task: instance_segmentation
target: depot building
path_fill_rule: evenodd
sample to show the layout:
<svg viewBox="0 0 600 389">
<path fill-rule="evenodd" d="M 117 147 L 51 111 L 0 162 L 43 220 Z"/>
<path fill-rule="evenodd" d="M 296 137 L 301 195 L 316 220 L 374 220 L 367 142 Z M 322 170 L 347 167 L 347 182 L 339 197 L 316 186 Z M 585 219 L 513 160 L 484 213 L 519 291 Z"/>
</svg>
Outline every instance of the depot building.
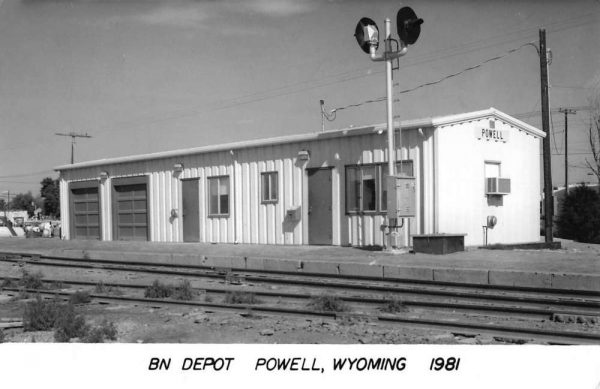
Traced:
<svg viewBox="0 0 600 389">
<path fill-rule="evenodd" d="M 309 245 L 380 246 L 385 245 L 387 194 L 386 182 L 388 160 L 386 124 L 233 143 L 78 163 L 55 168 L 60 174 L 62 233 L 64 239 L 137 240 L 160 242 L 192 242 Z M 405 218 L 399 232 L 401 246 L 412 246 L 412 236 L 426 234 L 465 234 L 465 244 L 521 243 L 539 241 L 540 145 L 544 132 L 493 108 L 482 111 L 396 123 L 396 170 L 398 175 L 415 177 L 413 216 Z"/>
</svg>

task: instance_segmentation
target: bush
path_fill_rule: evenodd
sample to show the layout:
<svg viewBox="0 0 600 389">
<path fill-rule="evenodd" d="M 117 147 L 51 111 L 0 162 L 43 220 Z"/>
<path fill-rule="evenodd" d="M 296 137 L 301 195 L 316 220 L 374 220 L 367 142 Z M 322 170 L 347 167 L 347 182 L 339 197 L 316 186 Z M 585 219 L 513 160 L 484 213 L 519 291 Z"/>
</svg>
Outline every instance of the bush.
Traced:
<svg viewBox="0 0 600 389">
<path fill-rule="evenodd" d="M 392 313 L 407 311 L 408 309 L 404 303 L 398 298 L 391 298 L 387 300 L 386 301 L 384 306 L 383 306 L 381 310 L 385 312 Z"/>
<path fill-rule="evenodd" d="M 11 288 L 15 287 L 15 283 L 10 279 L 6 279 L 5 277 L 0 285 L 0 289 L 5 288 Z"/>
<path fill-rule="evenodd" d="M 154 280 L 154 281 L 150 286 L 146 288 L 144 295 L 147 298 L 165 298 L 170 297 L 173 293 L 173 287 L 169 285 L 163 284 L 158 280 Z"/>
<path fill-rule="evenodd" d="M 105 320 L 99 326 L 91 328 L 87 323 L 84 316 L 76 313 L 73 303 L 63 304 L 59 303 L 57 299 L 45 301 L 38 295 L 34 301 L 27 304 L 24 311 L 23 318 L 24 331 L 49 330 L 54 328 L 54 339 L 58 342 L 68 342 L 73 338 L 79 338 L 82 342 L 96 343 L 100 343 L 107 339 L 116 340 L 117 331 L 114 323 Z"/>
<path fill-rule="evenodd" d="M 157 280 L 155 280 L 150 286 L 146 288 L 144 296 L 148 298 L 167 298 L 171 297 L 178 300 L 191 300 L 194 296 L 194 291 L 189 281 L 185 280 L 176 286 L 164 284 Z"/>
<path fill-rule="evenodd" d="M 89 327 L 86 323 L 85 318 L 81 315 L 76 314 L 74 308 L 73 304 L 60 305 L 59 313 L 54 324 L 54 337 L 57 342 L 69 342 L 70 339 L 75 338 L 83 338 L 89 333 Z"/>
<path fill-rule="evenodd" d="M 46 284 L 46 285 L 48 289 L 63 289 L 65 288 L 65 284 L 61 281 L 52 281 Z"/>
<path fill-rule="evenodd" d="M 119 288 L 105 285 L 101 280 L 100 282 L 99 282 L 95 285 L 94 292 L 100 294 L 105 294 L 122 295 L 123 293 Z"/>
<path fill-rule="evenodd" d="M 253 293 L 241 292 L 235 291 L 233 292 L 228 292 L 225 297 L 224 302 L 230 304 L 256 304 L 260 302 Z"/>
<path fill-rule="evenodd" d="M 173 298 L 177 300 L 186 300 L 184 301 L 192 300 L 194 296 L 194 291 L 189 281 L 188 280 L 184 280 L 173 289 L 172 299 Z"/>
<path fill-rule="evenodd" d="M 35 300 L 27 303 L 25 306 L 23 316 L 23 325 L 24 331 L 30 331 L 47 330 L 52 329 L 60 313 L 61 306 L 56 299 L 48 301 L 43 301 L 38 294 Z"/>
<path fill-rule="evenodd" d="M 600 243 L 600 196 L 597 191 L 582 184 L 582 185 L 570 190 L 568 195 L 564 198 L 561 204 L 557 221 L 557 236 L 561 238 L 574 240 L 579 242 L 590 243 Z"/>
<path fill-rule="evenodd" d="M 19 280 L 19 285 L 25 288 L 30 289 L 44 289 L 44 284 L 42 280 L 44 275 L 40 272 L 34 273 L 30 273 L 24 269 L 20 282 Z"/>
<path fill-rule="evenodd" d="M 4 343 L 6 338 L 4 331 L 1 328 L 0 330 L 0 343 Z"/>
<path fill-rule="evenodd" d="M 318 311 L 323 311 L 340 312 L 348 310 L 347 305 L 339 298 L 335 296 L 325 295 L 313 297 L 308 304 L 309 307 Z"/>
<path fill-rule="evenodd" d="M 79 290 L 71 294 L 69 298 L 69 302 L 72 304 L 85 304 L 90 302 L 91 298 L 88 292 L 86 291 L 81 291 Z"/>
<path fill-rule="evenodd" d="M 117 334 L 117 330 L 113 322 L 109 322 L 105 319 L 99 326 L 92 328 L 84 338 L 81 340 L 86 343 L 103 343 L 105 339 L 112 340 L 116 340 Z"/>
</svg>

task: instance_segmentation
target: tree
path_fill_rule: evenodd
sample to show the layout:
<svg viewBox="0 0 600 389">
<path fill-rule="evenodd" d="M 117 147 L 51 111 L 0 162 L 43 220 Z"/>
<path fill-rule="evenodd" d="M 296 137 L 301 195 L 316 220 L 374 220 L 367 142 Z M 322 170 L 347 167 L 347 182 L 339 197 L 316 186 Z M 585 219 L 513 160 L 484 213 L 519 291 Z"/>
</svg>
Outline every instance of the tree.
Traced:
<svg viewBox="0 0 600 389">
<path fill-rule="evenodd" d="M 562 238 L 588 243 L 600 243 L 600 196 L 598 192 L 583 184 L 569 191 L 562 202 L 557 220 L 557 235 Z"/>
<path fill-rule="evenodd" d="M 591 100 L 590 122 L 589 131 L 588 132 L 593 161 L 591 163 L 586 157 L 586 163 L 588 167 L 596 177 L 599 184 L 600 184 L 600 92 L 595 95 Z M 600 191 L 600 186 L 598 188 Z"/>
<path fill-rule="evenodd" d="M 6 206 L 7 205 L 5 200 L 4 199 L 0 199 L 0 211 L 4 211 Z"/>
<path fill-rule="evenodd" d="M 35 211 L 34 198 L 30 191 L 24 194 L 22 193 L 17 194 L 10 202 L 10 208 L 16 210 L 27 210 L 29 217 L 33 216 Z"/>
<path fill-rule="evenodd" d="M 45 177 L 41 182 L 41 186 L 40 195 L 44 198 L 43 209 L 43 214 L 48 216 L 59 217 L 60 215 L 60 203 L 59 184 L 59 180 L 54 180 L 49 177 Z"/>
</svg>

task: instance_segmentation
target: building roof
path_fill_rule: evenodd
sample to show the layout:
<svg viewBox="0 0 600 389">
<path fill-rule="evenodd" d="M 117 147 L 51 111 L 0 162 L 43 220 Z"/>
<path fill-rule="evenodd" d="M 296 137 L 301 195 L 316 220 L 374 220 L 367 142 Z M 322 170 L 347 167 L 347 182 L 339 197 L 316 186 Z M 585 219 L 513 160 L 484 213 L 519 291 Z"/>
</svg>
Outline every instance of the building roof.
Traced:
<svg viewBox="0 0 600 389">
<path fill-rule="evenodd" d="M 136 155 L 103 159 L 59 166 L 54 168 L 55 171 L 67 170 L 114 164 L 133 162 L 155 159 L 159 159 L 221 151 L 236 150 L 248 148 L 281 144 L 319 140 L 347 136 L 356 136 L 375 132 L 380 133 L 387 130 L 387 125 L 383 123 L 374 125 L 334 130 L 323 132 L 293 135 L 262 139 L 242 141 L 231 143 L 190 148 Z M 394 128 L 413 129 L 446 126 L 493 116 L 538 137 L 545 137 L 544 133 L 538 129 L 526 123 L 493 108 L 484 110 L 437 117 L 403 121 L 394 123 Z"/>
</svg>

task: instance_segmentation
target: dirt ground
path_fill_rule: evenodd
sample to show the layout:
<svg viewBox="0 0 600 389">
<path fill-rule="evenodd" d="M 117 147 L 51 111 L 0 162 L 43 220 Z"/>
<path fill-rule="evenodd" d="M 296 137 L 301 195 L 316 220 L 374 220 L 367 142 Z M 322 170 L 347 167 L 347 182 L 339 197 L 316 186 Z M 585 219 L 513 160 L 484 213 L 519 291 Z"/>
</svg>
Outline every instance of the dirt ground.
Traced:
<svg viewBox="0 0 600 389">
<path fill-rule="evenodd" d="M 77 306 L 77 311 L 85 316 L 88 323 L 97 325 L 104 320 L 115 322 L 118 333 L 116 342 L 125 343 L 218 343 L 237 344 L 242 343 L 299 344 L 400 344 L 421 343 L 444 344 L 501 344 L 506 342 L 500 342 L 489 336 L 468 337 L 441 331 L 394 326 L 352 318 L 345 318 L 340 320 L 254 314 L 219 312 L 203 309 L 193 309 L 177 307 L 163 308 L 154 308 L 126 305 L 103 305 L 93 303 Z M 5 342 L 54 342 L 53 331 L 42 331 L 24 332 L 20 330 L 5 330 Z M 13 300 L 5 298 L 0 300 L 0 318 L 21 318 L 23 306 L 28 300 Z"/>
</svg>

